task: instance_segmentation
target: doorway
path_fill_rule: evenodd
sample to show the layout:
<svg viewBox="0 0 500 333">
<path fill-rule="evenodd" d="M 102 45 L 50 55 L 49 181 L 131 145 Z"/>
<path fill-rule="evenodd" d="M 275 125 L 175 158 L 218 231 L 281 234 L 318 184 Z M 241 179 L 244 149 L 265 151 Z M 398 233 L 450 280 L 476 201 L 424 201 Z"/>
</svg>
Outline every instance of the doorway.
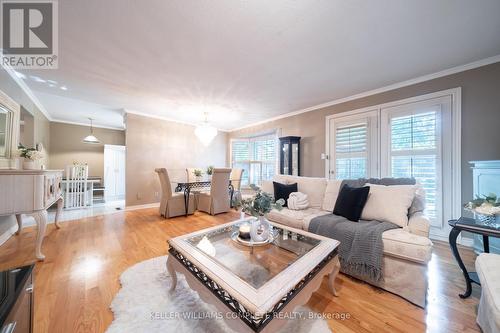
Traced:
<svg viewBox="0 0 500 333">
<path fill-rule="evenodd" d="M 105 189 L 104 193 L 106 202 L 124 200 L 125 198 L 125 152 L 126 154 L 125 146 L 117 145 L 104 145 L 104 183 Z"/>
</svg>

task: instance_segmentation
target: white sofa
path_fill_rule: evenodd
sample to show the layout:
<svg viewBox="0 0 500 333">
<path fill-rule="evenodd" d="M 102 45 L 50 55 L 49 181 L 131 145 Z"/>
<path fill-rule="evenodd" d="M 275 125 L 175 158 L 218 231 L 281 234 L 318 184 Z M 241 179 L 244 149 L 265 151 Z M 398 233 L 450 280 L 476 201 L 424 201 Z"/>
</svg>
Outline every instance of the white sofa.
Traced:
<svg viewBox="0 0 500 333">
<path fill-rule="evenodd" d="M 425 307 L 427 290 L 427 266 L 432 254 L 432 241 L 428 238 L 430 225 L 428 218 L 421 212 L 416 212 L 409 216 L 409 221 L 407 227 L 389 230 L 383 233 L 384 254 L 383 263 L 384 278 L 376 286 L 396 294 L 421 307 Z M 316 178 L 278 175 L 274 177 L 274 181 L 285 184 L 298 183 L 298 191 L 307 194 L 309 199 L 309 208 L 296 211 L 284 208 L 280 211 L 276 210 L 271 211 L 267 217 L 270 221 L 297 228 L 308 230 L 309 223 L 315 217 L 332 213 L 335 205 L 341 182 L 337 180 L 328 180 L 324 178 Z M 272 181 L 263 181 L 262 190 L 269 193 L 274 193 Z"/>
</svg>

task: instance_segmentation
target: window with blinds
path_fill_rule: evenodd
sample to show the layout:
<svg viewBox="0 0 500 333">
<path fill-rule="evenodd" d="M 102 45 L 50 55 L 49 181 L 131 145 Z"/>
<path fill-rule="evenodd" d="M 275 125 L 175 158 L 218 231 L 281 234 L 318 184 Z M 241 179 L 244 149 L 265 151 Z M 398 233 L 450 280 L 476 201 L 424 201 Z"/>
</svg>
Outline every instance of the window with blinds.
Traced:
<svg viewBox="0 0 500 333">
<path fill-rule="evenodd" d="M 335 161 L 336 179 L 350 179 L 366 177 L 367 173 L 368 157 L 367 126 L 366 122 L 361 124 L 359 124 L 336 128 L 335 133 Z"/>
<path fill-rule="evenodd" d="M 232 168 L 241 168 L 244 170 L 242 180 L 242 186 L 248 186 L 251 184 L 261 185 L 262 180 L 271 180 L 275 174 L 276 170 L 277 161 L 276 157 L 277 141 L 276 135 L 265 135 L 256 137 L 236 139 L 232 140 L 231 147 Z"/>
<path fill-rule="evenodd" d="M 390 120 L 390 170 L 392 177 L 413 177 L 422 185 L 426 192 L 426 215 L 432 219 L 436 219 L 438 195 L 438 160 L 440 159 L 438 145 L 438 113 L 435 111 L 409 115 L 399 116 L 393 116 Z"/>
</svg>

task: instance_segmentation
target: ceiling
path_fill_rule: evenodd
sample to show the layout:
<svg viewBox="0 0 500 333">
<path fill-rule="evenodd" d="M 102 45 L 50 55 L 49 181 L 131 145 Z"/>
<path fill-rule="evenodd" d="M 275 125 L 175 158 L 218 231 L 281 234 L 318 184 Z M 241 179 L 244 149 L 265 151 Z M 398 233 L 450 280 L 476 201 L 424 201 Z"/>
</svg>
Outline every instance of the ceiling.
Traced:
<svg viewBox="0 0 500 333">
<path fill-rule="evenodd" d="M 500 54 L 500 0 L 471 1 L 467 0 L 384 0 L 378 1 L 362 0 L 250 0 L 151 0 L 147 1 L 121 0 L 101 0 L 59 1 L 59 70 L 21 71 L 26 83 L 53 119 L 81 123 L 92 117 L 97 125 L 123 127 L 122 116 L 125 110 L 190 123 L 200 123 L 204 111 L 209 111 L 209 122 L 220 129 L 229 130 L 295 111 Z"/>
</svg>

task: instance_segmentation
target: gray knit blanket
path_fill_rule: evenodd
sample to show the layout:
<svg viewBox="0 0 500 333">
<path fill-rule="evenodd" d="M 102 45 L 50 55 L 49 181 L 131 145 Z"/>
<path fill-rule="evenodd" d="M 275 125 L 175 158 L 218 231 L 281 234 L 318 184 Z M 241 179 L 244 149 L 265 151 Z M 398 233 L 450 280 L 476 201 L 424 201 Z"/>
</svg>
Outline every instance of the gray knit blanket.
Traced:
<svg viewBox="0 0 500 333">
<path fill-rule="evenodd" d="M 341 271 L 346 274 L 356 277 L 368 282 L 377 283 L 383 280 L 383 271 L 382 267 L 383 259 L 383 248 L 382 233 L 388 230 L 398 228 L 398 226 L 389 222 L 367 221 L 352 222 L 343 217 L 332 214 L 317 217 L 312 219 L 309 225 L 308 231 L 317 234 L 338 240 L 340 243 L 338 250 L 339 258 L 341 266 Z"/>
</svg>

